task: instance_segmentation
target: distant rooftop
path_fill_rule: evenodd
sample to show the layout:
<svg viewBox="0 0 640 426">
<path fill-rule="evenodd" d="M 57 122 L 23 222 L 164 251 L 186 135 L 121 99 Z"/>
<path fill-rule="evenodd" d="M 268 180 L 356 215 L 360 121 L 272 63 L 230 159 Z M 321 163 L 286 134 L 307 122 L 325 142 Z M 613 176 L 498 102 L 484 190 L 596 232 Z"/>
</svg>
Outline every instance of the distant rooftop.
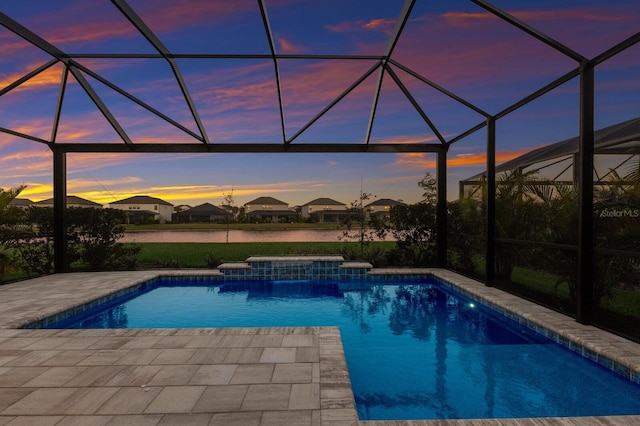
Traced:
<svg viewBox="0 0 640 426">
<path fill-rule="evenodd" d="M 108 204 L 159 204 L 173 206 L 173 204 L 167 202 L 161 199 L 155 197 L 145 196 L 135 196 L 116 201 Z"/>
<path fill-rule="evenodd" d="M 276 205 L 288 205 L 288 204 L 282 201 L 276 199 L 272 197 L 260 197 L 246 203 L 245 204 L 245 205 L 249 204 Z"/>
<path fill-rule="evenodd" d="M 317 198 L 317 199 L 310 201 L 309 202 L 304 204 L 303 206 L 312 205 L 339 205 L 341 206 L 346 204 L 329 198 Z"/>
<path fill-rule="evenodd" d="M 385 198 L 383 198 L 375 201 L 366 205 L 365 207 L 376 206 L 393 206 L 397 205 L 402 204 L 404 204 L 396 200 Z"/>
<path fill-rule="evenodd" d="M 198 213 L 212 213 L 220 215 L 227 215 L 228 213 L 227 211 L 210 203 L 204 203 L 199 205 L 182 211 L 181 213 L 187 214 Z"/>
<path fill-rule="evenodd" d="M 10 207 L 11 206 L 22 207 L 27 207 L 33 204 L 34 203 L 32 200 L 23 198 L 15 198 L 9 202 Z"/>
<path fill-rule="evenodd" d="M 102 207 L 102 204 L 97 203 L 77 196 L 69 195 L 66 198 L 66 205 L 79 205 L 97 207 Z M 44 200 L 33 203 L 35 205 L 53 205 L 54 199 L 50 198 L 45 200 Z"/>
</svg>

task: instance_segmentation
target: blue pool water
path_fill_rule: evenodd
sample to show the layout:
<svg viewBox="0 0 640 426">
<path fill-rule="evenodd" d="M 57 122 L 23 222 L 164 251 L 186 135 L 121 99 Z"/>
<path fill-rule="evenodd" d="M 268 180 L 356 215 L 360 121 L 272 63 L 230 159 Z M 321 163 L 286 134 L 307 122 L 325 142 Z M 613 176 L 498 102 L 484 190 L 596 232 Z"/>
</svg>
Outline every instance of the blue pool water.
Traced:
<svg viewBox="0 0 640 426">
<path fill-rule="evenodd" d="M 339 326 L 360 419 L 383 420 L 532 417 L 640 414 L 640 386 L 612 373 L 500 315 L 433 282 L 378 283 L 366 282 L 304 282 L 290 281 L 178 282 L 172 280 L 141 290 L 120 303 L 89 311 L 80 318 L 71 318 L 50 328 L 264 327 L 269 326 Z"/>
</svg>

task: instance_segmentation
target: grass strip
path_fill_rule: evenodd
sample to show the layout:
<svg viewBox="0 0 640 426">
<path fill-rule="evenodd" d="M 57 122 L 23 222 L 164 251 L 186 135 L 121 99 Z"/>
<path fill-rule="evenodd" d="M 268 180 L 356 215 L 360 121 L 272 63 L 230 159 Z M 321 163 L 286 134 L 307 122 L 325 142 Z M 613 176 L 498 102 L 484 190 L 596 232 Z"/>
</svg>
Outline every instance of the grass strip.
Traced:
<svg viewBox="0 0 640 426">
<path fill-rule="evenodd" d="M 136 243 L 132 244 L 142 248 L 138 258 L 141 265 L 171 265 L 194 268 L 207 266 L 207 259 L 209 255 L 217 257 L 226 262 L 245 261 L 248 257 L 256 255 L 265 256 L 300 255 L 339 255 L 342 249 L 349 246 L 359 249 L 359 243 L 345 242 L 252 242 L 248 243 Z M 370 246 L 379 246 L 384 249 L 390 249 L 395 246 L 395 242 L 371 242 Z"/>
</svg>

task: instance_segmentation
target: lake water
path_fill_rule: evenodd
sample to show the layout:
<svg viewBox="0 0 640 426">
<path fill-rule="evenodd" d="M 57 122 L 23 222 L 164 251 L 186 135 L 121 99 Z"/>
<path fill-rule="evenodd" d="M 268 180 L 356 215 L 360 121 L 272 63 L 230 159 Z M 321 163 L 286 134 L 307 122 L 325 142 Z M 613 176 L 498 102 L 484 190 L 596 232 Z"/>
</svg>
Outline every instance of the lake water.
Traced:
<svg viewBox="0 0 640 426">
<path fill-rule="evenodd" d="M 248 242 L 338 242 L 343 235 L 343 230 L 309 229 L 298 229 L 296 230 L 230 230 L 228 241 L 237 243 Z M 151 231 L 127 232 L 119 242 L 126 242 L 145 243 L 150 242 L 159 243 L 164 242 L 168 243 L 179 242 L 220 243 L 227 242 L 227 230 L 180 231 L 168 230 L 166 231 Z M 391 237 L 387 237 L 387 241 L 392 241 Z"/>
</svg>

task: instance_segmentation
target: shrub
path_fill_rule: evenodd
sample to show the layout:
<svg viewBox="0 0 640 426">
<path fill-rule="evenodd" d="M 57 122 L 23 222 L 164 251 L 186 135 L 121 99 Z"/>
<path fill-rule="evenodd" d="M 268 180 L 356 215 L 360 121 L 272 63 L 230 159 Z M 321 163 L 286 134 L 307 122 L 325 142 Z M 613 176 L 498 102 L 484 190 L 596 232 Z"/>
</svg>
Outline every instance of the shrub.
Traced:
<svg viewBox="0 0 640 426">
<path fill-rule="evenodd" d="M 81 260 L 88 264 L 91 269 L 96 270 L 131 269 L 136 265 L 139 248 L 132 246 L 126 246 L 117 242 L 124 234 L 125 229 L 124 224 L 126 220 L 126 212 L 114 209 L 88 208 L 69 208 L 68 212 L 70 233 L 69 238 L 70 243 L 77 245 Z"/>
<path fill-rule="evenodd" d="M 136 266 L 140 247 L 126 245 L 117 242 L 124 234 L 124 223 L 126 219 L 126 212 L 114 209 L 72 207 L 67 209 L 67 223 L 68 235 L 67 253 L 70 263 L 79 262 L 94 270 L 107 270 L 130 269 Z M 26 272 L 41 275 L 50 273 L 53 269 L 53 238 L 54 226 L 53 209 L 46 207 L 31 207 L 25 213 L 25 225 L 15 226 L 11 229 L 5 227 L 1 237 L 4 245 L 15 250 L 16 255 L 15 264 Z"/>
<path fill-rule="evenodd" d="M 169 258 L 167 259 L 158 259 L 155 261 L 155 265 L 161 268 L 169 268 L 178 269 L 183 267 L 182 263 L 180 259 L 174 258 Z"/>
<path fill-rule="evenodd" d="M 207 267 L 212 268 L 217 268 L 218 266 L 224 262 L 222 258 L 222 257 L 216 255 L 216 254 L 212 252 L 207 254 L 206 261 Z"/>
<path fill-rule="evenodd" d="M 428 203 L 424 202 L 411 205 L 400 204 L 392 207 L 390 214 L 389 225 L 392 233 L 396 240 L 397 251 L 405 265 L 412 266 L 429 266 L 435 264 L 436 254 L 435 240 L 436 238 L 436 207 Z"/>
<path fill-rule="evenodd" d="M 46 242 L 26 242 L 17 246 L 19 252 L 19 256 L 17 260 L 19 266 L 29 274 L 45 275 L 51 273 L 53 266 L 53 244 Z"/>
<path fill-rule="evenodd" d="M 6 247 L 14 249 L 16 254 L 15 261 L 17 266 L 29 274 L 45 275 L 51 273 L 53 266 L 54 257 L 53 252 L 53 210 L 50 208 L 39 208 L 31 207 L 25 213 L 25 219 L 31 226 L 14 227 L 3 238 Z"/>
<path fill-rule="evenodd" d="M 390 263 L 388 259 L 388 252 L 384 248 L 377 246 L 366 246 L 364 249 L 357 245 L 346 245 L 340 249 L 340 254 L 348 261 L 362 261 L 370 263 L 375 267 L 379 267 L 390 266 Z"/>
</svg>

